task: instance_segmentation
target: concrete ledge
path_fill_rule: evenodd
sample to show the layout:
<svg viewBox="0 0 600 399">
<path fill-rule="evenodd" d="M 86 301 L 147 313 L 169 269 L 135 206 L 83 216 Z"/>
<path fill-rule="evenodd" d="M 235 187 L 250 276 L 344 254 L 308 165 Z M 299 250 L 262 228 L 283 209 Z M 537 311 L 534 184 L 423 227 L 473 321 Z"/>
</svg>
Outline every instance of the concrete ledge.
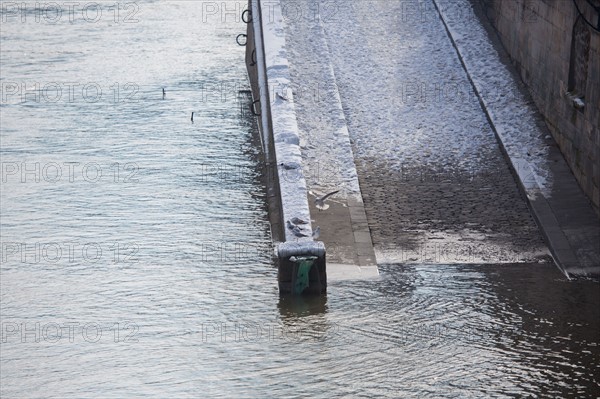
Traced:
<svg viewBox="0 0 600 399">
<path fill-rule="evenodd" d="M 293 261 L 295 257 L 314 257 L 315 261 L 309 272 L 309 286 L 303 291 L 307 293 L 324 293 L 326 288 L 325 249 L 323 243 L 313 241 L 305 178 L 302 169 L 302 161 L 299 144 L 299 137 L 292 95 L 286 98 L 273 96 L 268 88 L 289 85 L 288 63 L 285 51 L 285 38 L 281 24 L 283 20 L 280 7 L 274 7 L 263 19 L 262 8 L 259 0 L 249 0 L 250 19 L 247 30 L 246 62 L 252 89 L 253 103 L 253 111 L 258 110 L 258 120 L 264 157 L 268 170 L 274 167 L 275 174 L 268 176 L 267 186 L 272 235 L 276 241 L 283 241 L 277 248 L 279 290 L 281 294 L 291 293 L 298 274 L 298 262 Z M 286 227 L 286 221 L 296 218 L 306 221 L 300 233 Z M 277 2 L 271 1 L 270 6 Z"/>
<path fill-rule="evenodd" d="M 246 61 L 251 83 L 254 103 L 258 102 L 260 132 L 266 162 L 273 166 L 276 172 L 268 182 L 270 218 L 274 240 L 283 242 L 278 246 L 278 275 L 280 294 L 293 293 L 299 265 L 293 259 L 303 257 L 312 256 L 317 257 L 310 271 L 309 285 L 304 293 L 324 293 L 327 285 L 325 245 L 321 242 L 315 242 L 312 237 L 311 211 L 308 200 L 308 190 L 304 173 L 293 93 L 289 92 L 280 94 L 275 92 L 275 88 L 290 87 L 289 65 L 287 57 L 283 17 L 279 1 L 269 1 L 268 13 L 265 17 L 259 0 L 249 0 L 249 6 L 253 20 L 248 24 Z M 357 258 L 357 264 L 374 264 L 374 257 L 364 248 L 365 255 Z M 300 233 L 287 227 L 289 221 L 295 218 L 304 220 Z M 356 239 L 361 242 L 370 242 L 370 237 L 360 237 Z M 359 218 L 363 216 L 355 205 L 355 212 Z"/>
<path fill-rule="evenodd" d="M 346 199 L 341 200 L 327 212 L 317 212 L 310 198 L 306 179 L 293 92 L 275 92 L 279 88 L 291 88 L 290 74 L 285 33 L 285 25 L 279 0 L 269 1 L 263 10 L 260 0 L 249 0 L 252 20 L 248 25 L 246 53 L 246 62 L 250 79 L 255 107 L 259 112 L 258 119 L 265 159 L 269 167 L 274 165 L 274 175 L 267 183 L 270 216 L 273 238 L 281 243 L 278 247 L 279 289 L 281 293 L 292 292 L 299 266 L 294 258 L 317 256 L 310 277 L 311 287 L 304 292 L 322 293 L 327 284 L 325 256 L 337 258 L 341 256 L 353 264 L 362 273 L 354 273 L 354 268 L 344 268 L 352 276 L 363 276 L 377 274 L 376 263 L 355 170 L 350 176 L 353 188 Z M 347 130 L 344 122 L 333 135 L 343 140 L 343 155 L 353 167 L 354 162 Z M 313 222 L 318 222 L 328 248 L 326 252 L 324 244 L 313 240 Z M 301 219 L 307 223 L 297 226 L 301 230 L 289 228 L 289 220 Z M 344 119 L 338 94 L 336 108 L 340 122 Z M 346 230 L 350 233 L 341 236 L 337 233 Z M 362 266 L 372 266 L 363 271 Z M 332 65 L 326 64 L 330 68 L 333 75 Z"/>
<path fill-rule="evenodd" d="M 328 247 L 328 261 L 338 264 L 353 264 L 359 266 L 376 266 L 376 260 L 358 178 L 352 146 L 331 57 L 331 51 L 325 34 L 324 23 L 319 17 L 312 19 L 288 19 L 285 24 L 286 39 L 289 53 L 292 87 L 299 88 L 309 84 L 319 87 L 317 98 L 299 94 L 296 104 L 296 113 L 302 145 L 302 155 L 305 168 L 312 172 L 307 182 L 309 190 L 310 207 L 313 224 L 321 226 L 321 238 Z M 335 190 L 339 191 L 329 201 L 329 207 L 323 211 L 317 210 L 313 203 L 314 198 Z M 281 0 L 283 7 L 292 6 L 294 0 Z"/>
</svg>

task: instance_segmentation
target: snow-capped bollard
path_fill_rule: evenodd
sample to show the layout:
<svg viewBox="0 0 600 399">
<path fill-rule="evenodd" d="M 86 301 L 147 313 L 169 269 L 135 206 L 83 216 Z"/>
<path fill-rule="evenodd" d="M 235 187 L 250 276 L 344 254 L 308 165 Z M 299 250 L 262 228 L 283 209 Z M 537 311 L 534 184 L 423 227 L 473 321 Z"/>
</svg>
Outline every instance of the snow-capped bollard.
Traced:
<svg viewBox="0 0 600 399">
<path fill-rule="evenodd" d="M 278 282 L 280 295 L 293 294 L 325 294 L 327 285 L 325 256 L 326 254 L 325 247 L 323 242 L 317 241 L 293 242 L 288 242 L 279 243 L 278 250 Z"/>
</svg>

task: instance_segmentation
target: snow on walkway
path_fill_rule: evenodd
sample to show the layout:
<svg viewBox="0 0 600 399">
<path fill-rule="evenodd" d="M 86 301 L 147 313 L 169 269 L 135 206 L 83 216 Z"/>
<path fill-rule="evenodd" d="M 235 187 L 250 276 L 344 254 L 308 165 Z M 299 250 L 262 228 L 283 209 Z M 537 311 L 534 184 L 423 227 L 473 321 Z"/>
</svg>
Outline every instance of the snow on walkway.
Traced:
<svg viewBox="0 0 600 399">
<path fill-rule="evenodd" d="M 547 258 L 548 251 L 514 179 L 464 70 L 439 18 L 423 19 L 415 2 L 387 0 L 335 3 L 336 10 L 322 8 L 315 13 L 315 2 L 294 2 L 294 16 L 287 9 L 287 34 L 292 86 L 319 88 L 319 97 L 295 96 L 302 146 L 304 167 L 333 170 L 334 179 L 343 181 L 345 169 L 336 164 L 334 141 L 345 128 L 339 124 L 345 121 L 352 141 L 356 166 L 378 262 L 511 262 Z M 317 112 L 332 92 L 325 88 L 337 86 L 345 117 L 341 118 L 335 111 Z M 310 51 L 310 42 L 319 40 L 322 25 L 329 53 Z M 322 64 L 332 63 L 333 74 L 317 72 L 327 70 Z M 297 81 L 299 75 L 298 71 L 314 80 Z M 303 35 L 297 34 L 301 29 L 310 30 Z M 423 2 L 434 11 L 433 3 Z M 326 149 L 321 148 L 324 142 L 330 143 Z"/>
</svg>

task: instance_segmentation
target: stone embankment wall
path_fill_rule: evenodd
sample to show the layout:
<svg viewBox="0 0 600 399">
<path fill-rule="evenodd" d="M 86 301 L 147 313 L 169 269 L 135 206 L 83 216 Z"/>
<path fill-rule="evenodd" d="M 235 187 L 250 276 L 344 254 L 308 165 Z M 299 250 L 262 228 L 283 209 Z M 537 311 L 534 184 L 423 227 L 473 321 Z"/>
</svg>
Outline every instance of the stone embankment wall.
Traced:
<svg viewBox="0 0 600 399">
<path fill-rule="evenodd" d="M 600 0 L 478 0 L 483 4 L 486 14 L 496 29 L 504 46 L 518 70 L 522 79 L 528 87 L 554 138 L 582 189 L 593 204 L 596 212 L 600 215 L 600 43 L 600 16 Z"/>
</svg>

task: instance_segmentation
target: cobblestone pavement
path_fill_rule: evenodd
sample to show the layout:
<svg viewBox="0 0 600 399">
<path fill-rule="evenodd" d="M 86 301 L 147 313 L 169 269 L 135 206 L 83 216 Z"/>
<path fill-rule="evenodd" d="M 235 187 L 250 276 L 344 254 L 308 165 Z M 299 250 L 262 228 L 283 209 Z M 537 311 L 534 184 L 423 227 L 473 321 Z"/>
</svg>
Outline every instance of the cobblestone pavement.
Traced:
<svg viewBox="0 0 600 399">
<path fill-rule="evenodd" d="M 312 25 L 321 25 L 330 54 L 324 61 L 331 60 L 351 141 L 362 194 L 378 262 L 509 262 L 536 259 L 548 260 L 548 250 L 511 173 L 490 127 L 441 22 L 429 15 L 425 18 L 407 7 L 411 2 L 385 0 L 336 3 L 335 10 L 322 7 L 316 12 L 316 2 L 297 3 L 293 16 L 286 10 L 290 32 Z M 313 68 L 320 54 L 303 54 L 298 39 L 287 34 L 291 72 Z M 296 99 L 300 129 L 309 129 L 311 124 L 301 125 L 301 121 L 310 119 L 303 102 L 322 100 L 314 97 L 300 96 Z M 295 81 L 296 85 L 304 87 L 330 87 L 332 82 Z M 303 35 L 310 41 L 319 40 L 318 36 Z M 321 126 L 321 134 L 328 134 L 327 129 Z"/>
</svg>

